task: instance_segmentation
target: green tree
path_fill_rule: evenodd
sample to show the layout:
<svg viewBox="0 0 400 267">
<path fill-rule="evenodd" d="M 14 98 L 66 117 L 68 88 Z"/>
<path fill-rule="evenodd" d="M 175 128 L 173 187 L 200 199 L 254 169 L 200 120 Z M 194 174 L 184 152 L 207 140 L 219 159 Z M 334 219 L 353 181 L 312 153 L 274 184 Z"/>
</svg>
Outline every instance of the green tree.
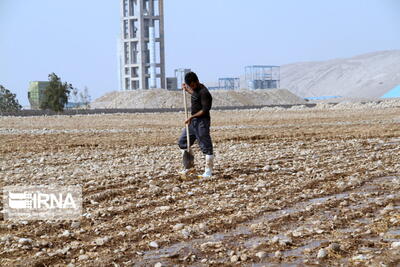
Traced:
<svg viewBox="0 0 400 267">
<path fill-rule="evenodd" d="M 12 93 L 7 89 L 1 85 L 0 86 L 0 112 L 12 112 L 21 110 L 22 107 L 21 106 L 16 98 L 16 95 Z"/>
<path fill-rule="evenodd" d="M 72 84 L 69 84 L 65 82 L 63 83 L 59 77 L 54 73 L 49 74 L 49 80 L 50 84 L 49 84 L 44 91 L 44 99 L 40 106 L 41 109 L 49 109 L 58 112 L 63 112 L 64 108 L 68 102 L 68 98 L 70 93 L 73 88 Z"/>
</svg>

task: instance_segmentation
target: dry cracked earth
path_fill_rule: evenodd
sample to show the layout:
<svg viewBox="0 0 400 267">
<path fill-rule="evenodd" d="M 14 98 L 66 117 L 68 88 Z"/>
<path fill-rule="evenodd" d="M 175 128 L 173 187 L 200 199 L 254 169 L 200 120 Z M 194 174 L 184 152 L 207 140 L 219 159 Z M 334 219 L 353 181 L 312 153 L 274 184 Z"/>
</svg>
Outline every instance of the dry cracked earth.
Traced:
<svg viewBox="0 0 400 267">
<path fill-rule="evenodd" d="M 400 107 L 382 108 L 370 108 L 347 110 L 309 109 L 220 111 L 212 113 L 212 134 L 216 152 L 215 175 L 210 180 L 176 175 L 181 163 L 181 156 L 176 144 L 183 122 L 183 113 L 29 117 L 0 117 L 0 164 L 1 186 L 38 184 L 83 185 L 83 215 L 79 221 L 6 221 L 0 214 L 0 266 L 271 266 L 400 266 Z M 197 171 L 201 173 L 203 166 L 202 155 L 195 144 Z"/>
</svg>

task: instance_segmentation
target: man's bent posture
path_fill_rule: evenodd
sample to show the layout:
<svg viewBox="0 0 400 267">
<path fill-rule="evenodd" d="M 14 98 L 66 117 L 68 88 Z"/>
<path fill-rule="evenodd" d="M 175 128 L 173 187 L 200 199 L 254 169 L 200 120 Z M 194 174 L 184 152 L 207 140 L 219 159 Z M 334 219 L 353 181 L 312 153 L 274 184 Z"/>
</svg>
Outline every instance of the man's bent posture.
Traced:
<svg viewBox="0 0 400 267">
<path fill-rule="evenodd" d="M 190 146 L 197 140 L 201 149 L 206 158 L 205 171 L 200 177 L 206 178 L 212 176 L 213 164 L 213 146 L 210 134 L 210 110 L 212 106 L 212 96 L 206 87 L 199 82 L 197 75 L 193 72 L 190 72 L 185 75 L 185 84 L 182 85 L 182 89 L 191 94 L 191 116 L 184 122 L 189 124 Z M 178 143 L 183 153 L 187 148 L 187 143 L 186 130 L 184 129 Z M 185 169 L 180 173 L 185 174 L 189 172 L 189 169 Z"/>
</svg>

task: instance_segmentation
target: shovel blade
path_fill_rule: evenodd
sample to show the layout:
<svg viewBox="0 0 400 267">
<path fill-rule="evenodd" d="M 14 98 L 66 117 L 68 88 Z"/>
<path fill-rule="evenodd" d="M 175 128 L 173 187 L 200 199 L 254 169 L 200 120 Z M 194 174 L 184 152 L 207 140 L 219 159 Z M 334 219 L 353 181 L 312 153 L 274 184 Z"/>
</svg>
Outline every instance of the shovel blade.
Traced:
<svg viewBox="0 0 400 267">
<path fill-rule="evenodd" d="M 190 169 L 194 167 L 194 156 L 190 153 L 188 151 L 184 151 L 183 156 L 183 165 L 185 169 Z"/>
</svg>

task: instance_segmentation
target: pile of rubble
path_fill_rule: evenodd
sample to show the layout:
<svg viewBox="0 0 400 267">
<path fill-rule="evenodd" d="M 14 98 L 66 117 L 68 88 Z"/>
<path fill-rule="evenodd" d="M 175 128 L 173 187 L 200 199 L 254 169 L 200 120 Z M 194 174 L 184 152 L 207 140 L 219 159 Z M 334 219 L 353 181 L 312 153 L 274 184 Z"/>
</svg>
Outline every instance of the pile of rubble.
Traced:
<svg viewBox="0 0 400 267">
<path fill-rule="evenodd" d="M 145 90 L 123 91 L 111 92 L 95 100 L 91 104 L 91 108 L 105 108 L 109 109 L 128 108 L 140 109 L 145 108 L 183 108 L 183 99 L 181 91 L 169 91 L 161 89 L 155 89 L 153 90 Z M 225 90 L 211 91 L 213 98 L 213 107 L 240 106 L 254 106 L 269 105 L 292 104 L 304 104 L 306 101 L 285 89 L 272 89 L 270 90 L 239 90 L 231 91 Z"/>
</svg>

